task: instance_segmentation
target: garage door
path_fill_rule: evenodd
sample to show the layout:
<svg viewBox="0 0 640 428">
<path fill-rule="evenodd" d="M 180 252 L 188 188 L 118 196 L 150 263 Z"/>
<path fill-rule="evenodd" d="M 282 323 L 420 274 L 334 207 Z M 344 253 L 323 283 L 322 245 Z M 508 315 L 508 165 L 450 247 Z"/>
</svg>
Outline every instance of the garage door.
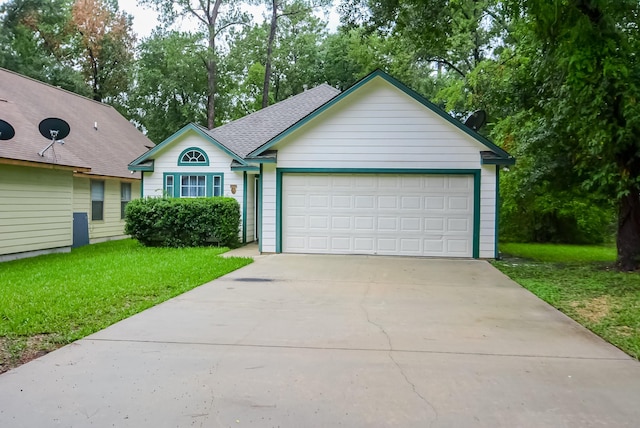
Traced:
<svg viewBox="0 0 640 428">
<path fill-rule="evenodd" d="M 473 175 L 385 175 L 353 174 L 284 174 L 282 184 L 282 252 L 301 253 L 361 254 L 461 257 L 471 257 L 473 250 Z"/>
</svg>

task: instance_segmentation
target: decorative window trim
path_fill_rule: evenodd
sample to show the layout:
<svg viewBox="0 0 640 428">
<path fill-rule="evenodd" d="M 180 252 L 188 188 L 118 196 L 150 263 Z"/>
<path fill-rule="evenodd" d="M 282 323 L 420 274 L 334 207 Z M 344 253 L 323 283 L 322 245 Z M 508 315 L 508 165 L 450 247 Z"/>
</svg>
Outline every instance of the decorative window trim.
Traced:
<svg viewBox="0 0 640 428">
<path fill-rule="evenodd" d="M 224 173 L 220 172 L 215 172 L 185 171 L 180 172 L 167 172 L 163 173 L 163 191 L 165 196 L 179 198 L 181 197 L 182 184 L 182 176 L 205 176 L 205 197 L 224 196 Z M 219 181 L 215 179 L 219 177 Z M 171 182 L 174 184 L 167 184 Z"/>
<path fill-rule="evenodd" d="M 209 159 L 206 153 L 201 149 L 197 147 L 189 147 L 181 152 L 178 158 L 177 166 L 209 166 Z M 204 161 L 195 161 L 191 160 L 189 161 L 185 161 L 184 158 L 189 152 L 194 152 L 200 155 L 204 158 Z"/>
</svg>

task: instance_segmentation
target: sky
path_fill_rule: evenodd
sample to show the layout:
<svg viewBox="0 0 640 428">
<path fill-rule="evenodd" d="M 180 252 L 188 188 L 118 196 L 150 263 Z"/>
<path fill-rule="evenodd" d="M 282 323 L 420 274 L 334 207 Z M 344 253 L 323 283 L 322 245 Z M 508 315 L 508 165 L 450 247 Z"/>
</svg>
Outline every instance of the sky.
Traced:
<svg viewBox="0 0 640 428">
<path fill-rule="evenodd" d="M 138 40 L 148 37 L 152 31 L 158 24 L 157 13 L 150 8 L 142 7 L 137 5 L 137 0 L 118 0 L 120 10 L 124 11 L 133 16 L 133 29 L 137 36 Z M 334 32 L 339 23 L 339 16 L 334 6 L 330 12 L 328 30 Z M 265 9 L 264 6 L 254 6 L 249 9 L 253 15 L 259 18 Z M 9 0 L 0 0 L 0 4 L 6 3 Z M 318 16 L 323 18 L 323 16 Z"/>
<path fill-rule="evenodd" d="M 121 10 L 126 12 L 134 17 L 133 24 L 133 30 L 137 35 L 139 40 L 149 36 L 154 28 L 158 25 L 157 13 L 151 9 L 136 5 L 138 0 L 117 0 Z M 335 31 L 339 23 L 339 16 L 334 6 L 330 11 L 328 27 L 329 31 Z M 261 14 L 266 10 L 264 6 L 253 6 L 248 9 L 256 18 L 260 18 Z M 320 14 L 319 17 L 324 18 Z"/>
</svg>

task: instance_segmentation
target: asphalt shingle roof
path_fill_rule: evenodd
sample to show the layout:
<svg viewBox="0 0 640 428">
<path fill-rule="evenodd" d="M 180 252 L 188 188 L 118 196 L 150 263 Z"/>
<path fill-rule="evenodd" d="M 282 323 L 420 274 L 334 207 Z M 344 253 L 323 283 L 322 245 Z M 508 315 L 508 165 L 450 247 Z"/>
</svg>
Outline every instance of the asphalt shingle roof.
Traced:
<svg viewBox="0 0 640 428">
<path fill-rule="evenodd" d="M 322 84 L 280 102 L 211 130 L 201 129 L 241 158 L 245 158 L 249 153 L 257 149 L 319 108 L 341 93 L 339 90 L 327 84 Z"/>
<path fill-rule="evenodd" d="M 130 161 L 146 152 L 154 144 L 112 107 L 61 89 L 0 68 L 0 119 L 10 123 L 15 130 L 15 137 L 7 141 L 0 140 L 0 158 L 84 168 L 91 168 L 90 174 L 115 177 L 138 178 L 139 174 L 132 176 L 127 166 Z M 56 144 L 41 157 L 37 154 L 51 141 L 41 136 L 38 129 L 40 121 L 49 117 L 57 117 L 69 123 L 71 131 L 68 137 L 64 138 L 65 145 Z"/>
</svg>

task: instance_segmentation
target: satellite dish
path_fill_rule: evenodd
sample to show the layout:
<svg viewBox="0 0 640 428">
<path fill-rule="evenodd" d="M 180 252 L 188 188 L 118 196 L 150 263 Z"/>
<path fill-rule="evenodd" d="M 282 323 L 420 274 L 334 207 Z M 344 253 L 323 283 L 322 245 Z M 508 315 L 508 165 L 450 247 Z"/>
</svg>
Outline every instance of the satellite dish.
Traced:
<svg viewBox="0 0 640 428">
<path fill-rule="evenodd" d="M 465 121 L 464 124 L 475 131 L 478 131 L 486 122 L 487 116 L 485 110 L 477 110 L 470 115 Z"/>
<path fill-rule="evenodd" d="M 15 135 L 15 131 L 13 127 L 7 122 L 3 120 L 0 120 L 0 140 L 8 140 L 12 139 Z"/>
<path fill-rule="evenodd" d="M 69 124 L 65 121 L 61 119 L 55 118 L 48 118 L 41 121 L 39 125 L 39 130 L 42 136 L 47 139 L 51 139 L 57 141 L 61 140 L 68 136 L 70 132 L 70 128 Z"/>
<path fill-rule="evenodd" d="M 70 131 L 70 125 L 65 121 L 58 118 L 48 118 L 41 121 L 39 125 L 39 130 L 42 136 L 47 139 L 51 139 L 50 143 L 38 153 L 39 156 L 44 157 L 44 153 L 57 142 L 60 144 L 64 144 L 63 138 L 69 135 Z"/>
</svg>

